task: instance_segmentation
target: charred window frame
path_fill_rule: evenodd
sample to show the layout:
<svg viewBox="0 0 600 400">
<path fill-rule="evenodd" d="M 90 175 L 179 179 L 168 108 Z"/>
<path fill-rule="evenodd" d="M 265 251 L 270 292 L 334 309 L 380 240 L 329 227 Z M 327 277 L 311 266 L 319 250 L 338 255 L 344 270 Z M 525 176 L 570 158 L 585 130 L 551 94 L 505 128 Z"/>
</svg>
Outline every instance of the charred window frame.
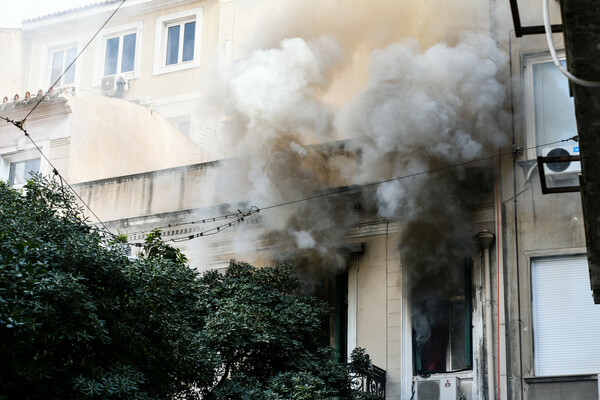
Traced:
<svg viewBox="0 0 600 400">
<path fill-rule="evenodd" d="M 455 372 L 472 369 L 473 362 L 472 345 L 472 314 L 473 310 L 472 297 L 472 281 L 473 259 L 469 256 L 463 260 L 461 283 L 450 289 L 451 296 L 431 294 L 427 300 L 431 305 L 431 315 L 417 315 L 413 307 L 413 366 L 415 375 L 427 376 L 433 373 L 440 373 Z M 419 326 L 427 323 L 430 335 L 428 338 L 419 337 L 419 327 Z M 413 302 L 416 297 L 413 293 Z M 438 277 L 430 277 L 435 280 Z"/>
<path fill-rule="evenodd" d="M 335 276 L 323 280 L 316 289 L 315 297 L 327 303 L 329 307 L 329 313 L 322 325 L 325 341 L 322 345 L 329 346 L 335 349 L 336 354 L 336 358 L 339 363 L 346 363 L 348 356 L 347 340 L 348 336 L 348 271 L 344 270 Z"/>
</svg>

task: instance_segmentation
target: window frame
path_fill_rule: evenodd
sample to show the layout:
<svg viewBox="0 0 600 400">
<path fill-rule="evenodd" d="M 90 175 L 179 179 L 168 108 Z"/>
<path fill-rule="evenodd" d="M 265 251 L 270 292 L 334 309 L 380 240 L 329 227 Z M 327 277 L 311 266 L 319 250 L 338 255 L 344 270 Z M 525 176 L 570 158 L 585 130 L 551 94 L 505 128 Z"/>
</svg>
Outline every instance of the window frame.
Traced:
<svg viewBox="0 0 600 400">
<path fill-rule="evenodd" d="M 154 58 L 153 75 L 157 75 L 194 68 L 200 66 L 202 29 L 202 24 L 203 8 L 200 7 L 158 17 L 156 21 L 156 32 L 154 54 Z M 167 64 L 167 51 L 168 29 L 177 25 L 182 26 L 180 33 L 178 53 L 178 62 L 173 64 Z M 183 49 L 184 25 L 190 22 L 195 22 L 194 43 L 193 47 L 194 53 L 193 59 L 188 61 L 181 61 Z"/>
<path fill-rule="evenodd" d="M 11 152 L 0 155 L 0 179 L 8 182 L 10 173 L 10 164 L 36 159 L 40 159 L 40 163 L 38 173 L 45 174 L 47 170 L 47 166 L 43 155 L 36 149 L 28 149 L 20 151 Z M 24 187 L 25 183 L 10 186 L 17 189 Z"/>
<path fill-rule="evenodd" d="M 113 76 L 117 77 L 121 76 L 128 80 L 135 79 L 140 77 L 143 29 L 143 20 L 113 27 L 103 30 L 96 40 L 96 47 L 94 67 L 93 86 L 100 86 L 103 78 Z M 121 72 L 121 64 L 123 49 L 123 37 L 132 33 L 136 33 L 135 45 L 134 66 L 132 71 Z M 117 72 L 114 74 L 105 75 L 107 41 L 115 38 L 119 38 L 119 43 L 117 63 Z"/>
<path fill-rule="evenodd" d="M 560 371 L 556 368 L 551 371 L 540 371 L 540 362 L 547 362 L 542 360 L 541 350 L 549 350 L 547 349 L 541 349 L 536 341 L 539 337 L 540 320 L 541 316 L 537 316 L 538 304 L 543 303 L 536 291 L 537 284 L 536 279 L 540 278 L 534 274 L 534 264 L 537 262 L 541 264 L 547 264 L 556 261 L 556 265 L 550 267 L 557 269 L 564 270 L 563 265 L 559 264 L 561 262 L 569 262 L 569 260 L 577 259 L 580 263 L 582 260 L 585 265 L 583 273 L 579 272 L 581 276 L 588 277 L 589 270 L 587 256 L 584 249 L 571 249 L 570 251 L 558 252 L 546 252 L 541 254 L 538 252 L 528 255 L 530 280 L 531 312 L 531 323 L 532 329 L 530 335 L 532 353 L 531 368 L 536 377 L 555 376 L 586 375 L 596 375 L 598 371 L 594 370 L 588 371 L 577 371 L 569 370 Z M 560 297 L 560 302 L 568 305 L 568 301 L 573 300 L 572 297 L 581 297 L 578 290 L 574 292 L 570 292 Z M 593 298 L 591 295 L 591 289 L 589 285 L 584 285 L 590 293 L 589 301 L 594 309 Z M 570 274 L 570 280 L 559 279 L 562 282 L 572 282 L 573 278 L 578 279 Z M 560 313 L 560 310 L 552 308 L 552 313 Z M 554 297 L 555 290 L 551 290 L 550 298 Z M 574 313 L 572 307 L 568 312 L 569 316 Z M 560 347 L 565 346 L 564 341 L 561 340 Z M 565 365 L 562 363 L 557 363 L 555 362 L 551 365 Z M 591 351 L 587 347 L 584 352 Z M 569 332 L 573 326 L 571 323 Z M 580 298 L 574 300 L 583 300 Z"/>
<path fill-rule="evenodd" d="M 525 119 L 524 124 L 525 136 L 525 140 L 527 144 L 526 159 L 537 159 L 538 153 L 536 132 L 535 111 L 535 102 L 533 78 L 533 65 L 546 63 L 548 62 L 553 63 L 550 53 L 545 51 L 526 54 L 522 56 L 522 76 L 524 99 L 524 113 Z M 560 61 L 566 61 L 565 50 L 557 50 L 557 55 Z M 561 145 L 557 144 L 555 147 Z"/>
<path fill-rule="evenodd" d="M 31 176 L 31 170 L 26 171 L 23 176 L 12 176 L 18 178 L 24 180 L 16 183 L 11 181 L 11 172 L 13 165 L 21 164 L 36 161 L 38 166 L 36 171 L 33 172 L 39 173 L 41 169 L 41 157 L 36 157 L 38 158 L 33 158 L 19 161 L 15 161 L 9 162 L 8 166 L 9 172 L 7 180 L 12 187 L 21 187 L 25 185 L 27 181 Z"/>
<path fill-rule="evenodd" d="M 79 42 L 69 42 L 58 45 L 49 46 L 47 49 L 45 76 L 43 80 L 46 84 L 47 88 L 51 87 L 56 79 L 52 77 L 54 55 L 59 52 L 63 51 L 63 61 L 62 68 L 60 73 L 64 75 L 65 69 L 68 65 L 66 61 L 66 51 L 75 48 L 75 58 L 77 55 L 79 47 Z M 64 77 L 63 75 L 60 80 L 53 89 L 57 89 L 76 86 L 78 82 L 78 70 L 77 66 L 78 62 L 76 61 L 73 65 L 74 70 L 73 73 L 73 82 L 65 84 L 63 83 Z"/>
</svg>

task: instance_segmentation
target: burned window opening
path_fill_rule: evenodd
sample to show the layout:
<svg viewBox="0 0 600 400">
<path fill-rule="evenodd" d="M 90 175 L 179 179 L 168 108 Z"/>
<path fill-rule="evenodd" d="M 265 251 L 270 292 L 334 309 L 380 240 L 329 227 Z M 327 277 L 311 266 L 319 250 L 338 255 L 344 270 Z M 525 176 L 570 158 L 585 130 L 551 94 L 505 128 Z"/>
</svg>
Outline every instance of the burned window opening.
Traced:
<svg viewBox="0 0 600 400">
<path fill-rule="evenodd" d="M 446 276 L 437 275 L 421 279 L 418 285 L 413 289 L 412 298 L 413 371 L 415 375 L 426 376 L 437 373 L 457 372 L 472 369 L 472 258 L 469 256 L 464 259 L 461 273 L 455 274 L 451 280 Z M 431 284 L 432 280 L 443 280 L 443 283 Z M 439 290 L 442 285 L 444 290 Z"/>
<path fill-rule="evenodd" d="M 348 356 L 347 342 L 348 332 L 348 306 L 347 302 L 348 296 L 348 271 L 345 270 L 335 276 L 323 280 L 316 290 L 315 296 L 328 304 L 330 313 L 323 322 L 322 327 L 325 334 L 325 340 L 324 345 L 334 347 L 338 363 L 346 363 Z"/>
</svg>

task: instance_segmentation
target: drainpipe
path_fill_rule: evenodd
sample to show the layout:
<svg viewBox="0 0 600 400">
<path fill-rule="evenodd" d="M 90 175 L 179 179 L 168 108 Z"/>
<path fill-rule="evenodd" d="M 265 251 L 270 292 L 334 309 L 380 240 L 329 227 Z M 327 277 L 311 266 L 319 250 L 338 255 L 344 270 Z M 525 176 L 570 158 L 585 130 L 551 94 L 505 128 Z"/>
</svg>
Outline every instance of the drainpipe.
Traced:
<svg viewBox="0 0 600 400">
<path fill-rule="evenodd" d="M 483 230 L 476 235 L 477 240 L 478 240 L 483 251 L 483 256 L 485 276 L 485 310 L 486 340 L 486 353 L 488 380 L 488 395 L 487 399 L 494 400 L 495 396 L 493 352 L 493 341 L 492 318 L 491 290 L 490 253 L 489 249 L 494 240 L 495 235 L 487 230 Z"/>
</svg>

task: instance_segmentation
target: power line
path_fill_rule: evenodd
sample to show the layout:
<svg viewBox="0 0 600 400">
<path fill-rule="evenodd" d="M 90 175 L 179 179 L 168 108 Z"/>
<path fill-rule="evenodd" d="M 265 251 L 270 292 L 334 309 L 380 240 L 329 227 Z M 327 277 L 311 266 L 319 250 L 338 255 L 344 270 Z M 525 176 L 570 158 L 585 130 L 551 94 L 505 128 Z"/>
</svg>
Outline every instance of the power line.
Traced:
<svg viewBox="0 0 600 400">
<path fill-rule="evenodd" d="M 114 237 L 114 236 L 98 216 L 94 212 L 90 207 L 72 187 L 60 174 L 55 166 L 43 152 L 37 144 L 31 137 L 25 128 L 24 129 L 23 121 L 15 121 L 5 117 L 0 117 L 7 122 L 12 124 L 21 130 L 28 139 L 34 146 L 47 163 L 52 167 L 54 175 L 60 177 L 61 185 L 66 184 L 67 186 L 74 194 L 79 200 L 90 212 L 98 221 L 100 223 L 107 233 Z"/>
<path fill-rule="evenodd" d="M 171 223 L 155 227 L 151 230 L 158 229 L 174 228 L 176 227 L 188 225 L 194 225 L 205 224 L 213 222 L 235 218 L 239 218 L 241 214 L 245 214 L 239 208 L 236 213 L 232 213 L 201 219 L 186 222 L 176 223 Z M 137 231 L 127 232 L 127 236 L 137 235 L 145 233 L 150 232 L 149 230 L 141 230 Z M 255 209 L 259 211 L 256 207 L 251 207 L 250 210 Z"/>
<path fill-rule="evenodd" d="M 52 92 L 54 88 L 63 77 L 68 71 L 75 63 L 81 55 L 88 47 L 101 31 L 108 23 L 113 17 L 116 13 L 127 0 L 122 0 L 120 4 L 116 8 L 85 45 L 76 56 L 73 60 L 51 86 L 48 90 L 39 100 L 27 114 L 20 122 L 22 126 L 27 119 L 39 105 L 46 97 L 46 96 Z"/>
<path fill-rule="evenodd" d="M 435 173 L 463 166 L 502 157 L 508 155 L 516 156 L 524 150 L 530 150 L 570 141 L 578 141 L 578 136 L 542 144 L 525 148 L 515 148 L 510 151 L 490 156 L 463 162 L 400 176 L 384 180 L 357 185 L 349 186 L 306 197 L 259 208 L 254 206 L 252 208 L 257 210 L 255 213 L 266 210 L 312 200 L 340 194 L 365 188 L 377 186 L 386 183 L 420 176 L 428 174 Z M 210 234 L 202 233 L 176 239 L 170 239 L 174 242 L 181 242 L 191 240 L 195 238 L 212 235 L 219 233 L 226 227 L 233 226 L 230 224 L 224 224 L 205 232 L 210 232 Z M 178 224 L 180 225 L 187 225 L 197 223 L 197 221 Z"/>
<path fill-rule="evenodd" d="M 480 162 L 502 157 L 508 155 L 517 155 L 520 151 L 534 149 L 573 140 L 577 140 L 577 136 L 557 141 L 534 146 L 526 148 L 519 148 L 507 152 L 472 160 L 450 165 L 431 169 L 410 174 L 396 177 L 374 182 L 341 188 L 333 192 L 328 192 L 286 202 L 272 205 L 260 208 L 262 211 L 274 208 L 325 197 L 364 188 L 375 186 L 394 181 L 401 180 L 438 172 Z"/>
<path fill-rule="evenodd" d="M 63 77 L 76 62 L 82 54 L 89 46 L 108 23 L 127 0 L 122 0 L 112 13 L 109 16 L 70 63 L 42 97 L 36 102 L 32 108 L 22 120 L 17 121 L 4 117 L 0 116 L 0 118 L 20 129 L 43 157 L 48 164 L 52 167 L 54 175 L 60 177 L 61 185 L 65 184 L 98 221 L 109 235 L 116 237 L 106 226 L 90 207 L 72 187 L 60 174 L 57 169 L 41 150 L 24 127 L 26 120 L 48 95 L 53 92 L 54 87 L 60 82 Z"/>
<path fill-rule="evenodd" d="M 251 216 L 260 212 L 259 208 L 252 206 L 249 211 L 244 213 L 240 211 L 236 220 L 228 223 L 223 224 L 196 234 L 191 235 L 181 238 L 173 239 L 169 240 L 173 242 L 178 242 L 187 241 L 195 238 L 214 235 L 217 234 L 230 227 L 238 225 L 246 219 L 246 218 Z"/>
</svg>

